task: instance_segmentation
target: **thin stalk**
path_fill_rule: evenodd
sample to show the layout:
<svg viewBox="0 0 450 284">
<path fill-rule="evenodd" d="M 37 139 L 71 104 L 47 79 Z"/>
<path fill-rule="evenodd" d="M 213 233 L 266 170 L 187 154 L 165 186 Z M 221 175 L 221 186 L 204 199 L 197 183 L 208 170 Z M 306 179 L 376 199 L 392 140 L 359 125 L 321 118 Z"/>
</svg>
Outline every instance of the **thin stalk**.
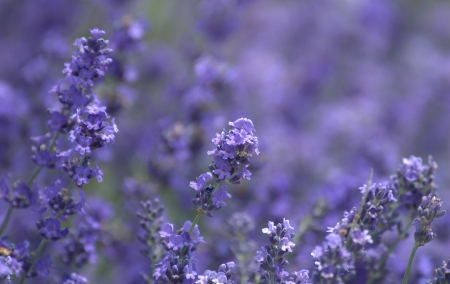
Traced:
<svg viewBox="0 0 450 284">
<path fill-rule="evenodd" d="M 188 232 L 189 234 L 190 235 L 195 227 L 198 223 L 200 219 L 203 214 L 199 213 L 198 212 L 192 223 L 190 227 Z M 211 197 L 208 202 L 208 204 L 210 203 L 212 198 L 212 194 L 223 184 L 223 182 L 219 182 L 214 188 L 212 192 Z M 180 254 L 182 257 L 186 248 L 185 245 L 181 250 Z"/>
<path fill-rule="evenodd" d="M 68 195 L 70 195 L 72 189 L 75 182 L 72 178 L 69 184 L 68 191 Z"/>
<path fill-rule="evenodd" d="M 408 265 L 403 278 L 402 283 L 403 284 L 407 284 L 413 261 L 417 250 L 419 246 L 416 242 L 415 244 L 409 258 Z"/>
<path fill-rule="evenodd" d="M 54 137 L 54 138 L 51 143 L 49 147 L 50 151 L 52 147 L 53 148 L 56 143 L 57 139 L 59 136 L 60 132 L 57 132 Z"/>
<path fill-rule="evenodd" d="M 34 173 L 30 179 L 27 183 L 27 185 L 26 183 L 27 187 L 31 187 L 31 186 L 33 182 L 40 173 L 43 168 L 44 167 L 39 167 Z"/>
<path fill-rule="evenodd" d="M 0 228 L 0 235 L 1 237 L 7 225 L 12 214 L 13 210 L 14 207 L 10 206 L 8 210 L 4 219 Z"/>
<path fill-rule="evenodd" d="M 197 213 L 196 217 L 194 219 L 190 228 L 188 232 L 189 234 L 189 236 L 192 232 L 196 224 L 198 224 L 198 223 L 200 219 L 203 214 Z"/>
<path fill-rule="evenodd" d="M 31 272 L 33 268 L 35 261 L 37 257 L 43 248 L 46 242 L 46 240 L 45 239 L 41 239 L 41 241 L 32 258 L 31 267 L 30 265 L 29 271 Z M 22 283 L 24 282 L 26 277 L 26 273 L 24 273 L 21 278 L 20 280 L 20 284 L 24 284 Z"/>
</svg>

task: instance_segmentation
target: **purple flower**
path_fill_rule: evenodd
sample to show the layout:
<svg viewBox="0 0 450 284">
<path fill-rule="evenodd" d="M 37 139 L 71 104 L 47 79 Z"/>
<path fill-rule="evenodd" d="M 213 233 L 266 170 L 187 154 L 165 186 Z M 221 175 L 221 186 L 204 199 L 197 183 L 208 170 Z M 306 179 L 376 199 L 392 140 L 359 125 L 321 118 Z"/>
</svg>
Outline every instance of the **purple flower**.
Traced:
<svg viewBox="0 0 450 284">
<path fill-rule="evenodd" d="M 87 154 L 88 156 L 91 152 L 90 146 L 92 142 L 92 139 L 93 138 L 80 135 L 77 135 L 77 139 L 78 144 L 75 148 L 75 150 L 79 152 L 82 155 Z"/>
<path fill-rule="evenodd" d="M 183 270 L 183 271 L 185 275 L 186 279 L 192 279 L 194 280 L 196 278 L 197 272 L 191 268 L 193 267 L 189 265 L 186 265 Z"/>
<path fill-rule="evenodd" d="M 210 182 L 212 179 L 212 174 L 209 172 L 201 174 L 198 178 L 197 176 L 197 182 L 191 181 L 190 183 L 190 187 L 191 187 L 197 191 L 202 189 L 206 187 L 206 183 Z"/>
<path fill-rule="evenodd" d="M 97 40 L 98 39 L 102 36 L 106 34 L 106 32 L 97 28 L 96 26 L 95 28 L 91 29 L 90 32 L 93 37 Z"/>
<path fill-rule="evenodd" d="M 37 227 L 41 236 L 47 239 L 53 240 L 57 240 L 62 238 L 66 238 L 66 237 L 68 233 L 68 229 L 67 228 L 61 229 L 60 226 L 60 222 L 57 220 L 52 218 L 48 218 L 44 221 L 41 221 L 37 223 Z"/>
<path fill-rule="evenodd" d="M 277 283 L 282 281 L 285 278 L 289 276 L 289 272 L 285 271 L 285 267 L 288 263 L 284 258 L 286 252 L 292 252 L 292 248 L 296 245 L 292 241 L 294 234 L 292 233 L 293 229 L 290 225 L 288 219 L 283 219 L 283 224 L 279 223 L 275 226 L 273 222 L 269 221 L 268 224 L 268 228 L 262 229 L 262 232 L 268 235 L 270 245 L 268 244 L 262 247 L 260 251 L 259 250 L 253 258 L 259 262 L 259 270 L 262 279 L 274 279 Z"/>
<path fill-rule="evenodd" d="M 301 270 L 299 271 L 293 272 L 292 274 L 296 275 L 295 282 L 297 283 L 302 281 L 310 279 L 309 278 L 309 271 L 307 270 Z"/>
<path fill-rule="evenodd" d="M 229 122 L 229 125 L 239 129 L 243 129 L 244 130 L 248 133 L 252 133 L 255 130 L 253 122 L 249 119 L 245 118 L 241 118 L 233 122 Z"/>
<path fill-rule="evenodd" d="M 161 231 L 159 233 L 162 238 L 166 238 L 173 234 L 174 233 L 173 224 L 167 223 L 161 228 Z"/>
<path fill-rule="evenodd" d="M 172 234 L 167 239 L 167 244 L 168 248 L 175 250 L 179 250 L 183 248 L 185 239 L 180 235 L 176 235 Z"/>
<path fill-rule="evenodd" d="M 352 239 L 353 243 L 362 245 L 363 246 L 367 244 L 368 243 L 373 243 L 373 241 L 370 234 L 368 230 L 361 231 L 357 230 L 353 230 L 355 231 L 352 231 Z"/>
<path fill-rule="evenodd" d="M 221 207 L 226 206 L 226 204 L 225 200 L 231 198 L 231 195 L 226 191 L 227 187 L 224 185 L 223 185 L 213 193 L 213 204 L 217 207 Z"/>
<path fill-rule="evenodd" d="M 291 239 L 287 237 L 283 237 L 280 241 L 281 250 L 284 251 L 288 250 L 286 251 L 292 252 L 291 246 L 292 247 L 296 246 L 295 245 L 294 243 L 289 240 Z"/>
<path fill-rule="evenodd" d="M 73 178 L 76 182 L 79 187 L 81 187 L 83 183 L 84 184 L 87 184 L 89 179 L 89 177 L 91 174 L 91 170 L 88 165 L 82 165 L 84 166 L 79 166 L 75 167 L 75 173 L 73 176 Z"/>
<path fill-rule="evenodd" d="M 33 153 L 31 157 L 32 161 L 36 163 L 38 166 L 43 167 L 51 168 L 55 167 L 56 158 L 54 153 L 51 153 L 50 151 L 35 147 L 32 147 L 32 149 Z"/>
<path fill-rule="evenodd" d="M 223 159 L 233 159 L 235 157 L 236 151 L 236 147 L 233 145 L 224 144 L 222 148 L 222 150 L 220 150 L 219 154 L 221 154 Z"/>
<path fill-rule="evenodd" d="M 96 164 L 96 166 L 92 168 L 91 172 L 91 176 L 96 178 L 99 183 L 103 181 L 102 176 L 103 176 L 103 172 Z"/>
<path fill-rule="evenodd" d="M 228 124 L 235 127 L 226 133 L 224 129 L 221 134 L 216 134 L 216 138 L 213 139 L 213 143 L 217 145 L 216 150 L 208 151 L 208 155 L 213 155 L 213 162 L 210 166 L 210 170 L 219 181 L 223 180 L 233 183 L 240 183 L 240 178 L 244 177 L 245 178 L 250 179 L 251 172 L 247 169 L 250 163 L 250 158 L 253 153 L 259 154 L 257 137 L 253 135 L 254 127 L 252 121 L 246 118 L 242 118 Z"/>
<path fill-rule="evenodd" d="M 264 228 L 263 227 L 262 232 L 266 234 L 271 234 L 276 232 L 276 226 L 274 226 L 274 222 L 270 221 L 268 223 L 268 228 Z"/>
</svg>

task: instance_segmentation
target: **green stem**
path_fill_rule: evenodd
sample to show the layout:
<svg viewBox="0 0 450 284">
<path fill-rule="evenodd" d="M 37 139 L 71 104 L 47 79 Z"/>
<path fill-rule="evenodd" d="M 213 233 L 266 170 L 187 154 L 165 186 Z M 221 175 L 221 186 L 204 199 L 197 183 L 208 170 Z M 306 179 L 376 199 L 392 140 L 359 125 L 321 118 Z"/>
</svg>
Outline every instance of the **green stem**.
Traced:
<svg viewBox="0 0 450 284">
<path fill-rule="evenodd" d="M 31 187 L 32 184 L 35 179 L 40 173 L 43 168 L 44 167 L 39 167 L 34 173 L 30 179 L 27 183 L 27 186 L 30 187 Z"/>
<path fill-rule="evenodd" d="M 408 265 L 403 278 L 402 283 L 403 284 L 407 284 L 408 280 L 412 265 L 416 252 L 419 246 L 416 242 L 415 244 L 409 258 Z"/>
<path fill-rule="evenodd" d="M 189 234 L 189 236 L 192 232 L 195 226 L 196 225 L 197 225 L 202 215 L 203 214 L 197 213 L 196 217 L 194 219 L 190 228 L 188 232 Z"/>
<path fill-rule="evenodd" d="M 49 151 L 51 151 L 51 150 L 54 146 L 56 143 L 57 139 L 59 136 L 60 132 L 57 132 L 49 147 Z"/>
<path fill-rule="evenodd" d="M 72 189 L 74 184 L 75 184 L 75 182 L 72 178 L 69 184 L 68 191 L 68 195 L 70 195 Z"/>
<path fill-rule="evenodd" d="M 12 214 L 13 208 L 15 207 L 10 206 L 8 210 L 4 219 L 0 228 L 0 235 L 1 237 L 7 225 Z"/>
<path fill-rule="evenodd" d="M 198 212 L 192 223 L 190 227 L 188 232 L 189 234 L 190 235 L 195 227 L 198 223 L 200 219 L 203 214 L 199 213 Z M 214 188 L 212 192 L 211 197 L 208 201 L 208 205 L 209 205 L 212 199 L 212 196 L 216 190 L 220 188 L 220 187 L 223 183 L 224 182 L 219 182 Z M 180 254 L 182 257 L 186 248 L 185 245 L 181 250 Z"/>
<path fill-rule="evenodd" d="M 32 258 L 31 266 L 30 267 L 28 271 L 32 271 L 35 261 L 37 257 L 43 248 L 46 242 L 46 240 L 45 239 L 41 239 L 41 241 L 38 246 L 38 247 L 35 252 Z M 20 280 L 20 284 L 24 284 L 22 283 L 24 282 L 26 277 L 26 275 L 25 271 Z"/>
</svg>

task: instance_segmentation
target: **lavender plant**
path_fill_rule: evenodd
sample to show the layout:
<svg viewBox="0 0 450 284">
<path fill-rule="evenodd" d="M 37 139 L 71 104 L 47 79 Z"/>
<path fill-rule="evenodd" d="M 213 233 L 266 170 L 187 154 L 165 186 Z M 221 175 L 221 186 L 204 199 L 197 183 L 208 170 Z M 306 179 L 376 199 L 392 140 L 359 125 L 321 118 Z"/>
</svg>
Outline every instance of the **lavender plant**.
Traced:
<svg viewBox="0 0 450 284">
<path fill-rule="evenodd" d="M 74 44 L 77 48 L 73 55 L 70 63 L 66 63 L 63 71 L 66 75 L 65 79 L 60 81 L 51 92 L 56 94 L 61 104 L 60 110 L 49 110 L 50 119 L 46 122 L 50 132 L 46 135 L 32 138 L 37 145 L 32 148 L 33 152 L 32 159 L 38 167 L 27 183 L 17 181 L 11 189 L 4 179 L 0 180 L 0 197 L 9 203 L 9 209 L 1 224 L 0 233 L 2 240 L 1 247 L 9 258 L 8 265 L 9 270 L 2 273 L 9 279 L 13 272 L 20 280 L 20 284 L 24 283 L 25 279 L 40 276 L 47 276 L 53 266 L 53 261 L 49 254 L 41 258 L 37 259 L 47 242 L 66 238 L 69 233 L 69 228 L 61 228 L 61 223 L 66 221 L 70 215 L 85 215 L 85 191 L 79 191 L 79 201 L 74 201 L 71 191 L 74 183 L 80 188 L 94 177 L 101 183 L 103 173 L 98 166 L 90 167 L 91 152 L 99 148 L 105 147 L 114 142 L 114 135 L 118 130 L 113 118 L 109 123 L 105 107 L 100 107 L 99 102 L 93 90 L 94 84 L 99 78 L 103 77 L 111 60 L 106 57 L 112 50 L 107 47 L 108 41 L 100 37 L 106 33 L 94 27 L 91 31 L 92 37 L 76 39 Z M 29 252 L 30 243 L 26 240 L 17 244 L 9 243 L 3 234 L 8 225 L 11 216 L 15 208 L 22 209 L 32 209 L 38 218 L 36 225 L 41 240 L 33 254 Z M 56 168 L 66 172 L 70 180 L 67 188 L 63 186 L 60 178 L 45 187 L 38 186 L 35 180 L 44 168 Z M 64 134 L 69 134 L 68 140 L 74 143 L 66 150 L 61 149 L 67 144 L 60 140 Z M 72 248 L 67 262 L 80 256 L 79 249 Z M 86 252 L 87 243 L 80 241 L 79 245 Z M 74 276 L 73 280 L 80 284 L 83 279 Z M 78 152 L 74 158 L 68 159 L 72 151 Z"/>
<path fill-rule="evenodd" d="M 50 0 L 18 1 L 0 0 L 0 202 L 0 283 L 107 283 L 303 283 L 401 283 L 449 282 L 447 261 L 433 272 L 441 260 L 449 258 L 449 218 L 443 214 L 446 208 L 448 175 L 437 175 L 437 163 L 417 157 L 432 154 L 443 170 L 447 169 L 450 80 L 448 76 L 449 2 L 444 0 L 406 4 L 401 1 L 369 1 L 289 0 L 278 2 L 239 0 L 201 0 L 196 6 L 189 2 L 100 0 L 77 2 Z M 232 117 L 251 117 L 258 129 L 260 156 L 247 167 L 245 146 L 228 143 L 236 139 L 229 130 L 219 133 L 214 151 L 210 151 L 211 165 L 206 171 L 210 137 Z M 91 26 L 103 26 L 108 32 L 109 42 L 102 41 L 103 33 L 97 29 L 89 38 L 77 40 L 74 56 L 65 69 L 65 78 L 61 80 L 60 67 L 71 51 L 71 38 Z M 369 172 L 373 168 L 373 177 L 360 188 Z M 117 132 L 113 117 L 120 122 L 120 136 Z M 248 176 L 251 169 L 251 182 L 237 183 Z M 192 202 L 197 210 L 191 217 L 190 210 Z M 231 132 L 244 130 L 232 125 Z M 264 260 L 253 256 L 268 254 Z"/>
<path fill-rule="evenodd" d="M 250 179 L 251 173 L 248 169 L 253 153 L 259 154 L 257 137 L 252 134 L 255 130 L 252 121 L 244 117 L 228 124 L 234 128 L 228 131 L 224 130 L 212 140 L 217 148 L 207 153 L 214 156 L 213 160 L 209 167 L 210 171 L 200 175 L 196 182 L 191 180 L 190 187 L 196 190 L 196 195 L 192 202 L 197 208 L 197 214 L 193 222 L 186 221 L 180 230 L 175 231 L 173 225 L 169 223 L 163 226 L 161 231 L 157 232 L 163 240 L 161 244 L 168 253 L 156 264 L 156 268 L 153 274 L 154 283 L 192 283 L 198 277 L 195 265 L 196 251 L 199 244 L 204 242 L 197 225 L 202 215 L 213 216 L 211 212 L 221 209 L 226 204 L 225 200 L 232 197 L 227 191 L 227 184 L 239 184 L 242 178 Z M 225 281 L 232 284 L 234 263 L 228 263 L 219 267 L 219 272 L 206 271 L 196 283 L 214 283 L 214 281 Z M 151 251 L 155 249 L 150 246 Z M 148 284 L 151 281 L 147 278 Z"/>
<path fill-rule="evenodd" d="M 255 258 L 259 263 L 259 268 L 261 276 L 259 283 L 264 283 L 303 284 L 309 283 L 309 272 L 306 270 L 302 270 L 292 273 L 293 277 L 288 278 L 291 274 L 284 270 L 289 263 L 285 258 L 286 252 L 292 252 L 291 248 L 296 245 L 291 241 L 294 236 L 293 232 L 294 228 L 290 225 L 289 220 L 283 219 L 283 224 L 280 223 L 275 226 L 273 222 L 268 222 L 268 228 L 265 228 L 261 231 L 269 236 L 270 245 L 262 247 L 261 251 L 257 251 Z"/>
</svg>

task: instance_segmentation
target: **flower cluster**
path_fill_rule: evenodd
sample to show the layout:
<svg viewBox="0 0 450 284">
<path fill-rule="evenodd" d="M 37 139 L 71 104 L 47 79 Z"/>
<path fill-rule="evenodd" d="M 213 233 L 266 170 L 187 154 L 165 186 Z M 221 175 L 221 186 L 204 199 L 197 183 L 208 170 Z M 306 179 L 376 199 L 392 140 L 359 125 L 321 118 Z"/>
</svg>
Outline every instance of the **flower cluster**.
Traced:
<svg viewBox="0 0 450 284">
<path fill-rule="evenodd" d="M 214 271 L 206 270 L 203 274 L 198 276 L 198 280 L 194 283 L 199 284 L 212 284 L 216 283 L 231 284 L 236 283 L 234 272 L 235 266 L 234 262 L 228 262 L 228 263 L 220 265 L 218 271 Z"/>
<path fill-rule="evenodd" d="M 247 169 L 250 163 L 250 159 L 253 153 L 259 154 L 257 137 L 252 134 L 255 130 L 252 120 L 242 118 L 228 124 L 234 128 L 227 132 L 224 130 L 212 140 L 215 145 L 217 145 L 216 149 L 208 152 L 208 155 L 212 155 L 214 159 L 212 163 L 209 167 L 213 176 L 218 182 L 225 181 L 236 184 L 240 183 L 240 179 L 243 178 L 250 179 L 251 172 Z"/>
<path fill-rule="evenodd" d="M 422 246 L 431 241 L 436 237 L 436 234 L 432 231 L 431 227 L 431 223 L 436 219 L 441 217 L 445 215 L 446 211 L 444 210 L 441 211 L 442 203 L 441 199 L 431 195 L 430 193 L 422 198 L 422 204 L 418 208 L 418 212 L 419 218 L 416 218 L 413 223 L 415 226 L 416 231 L 414 235 L 415 241 L 418 246 Z"/>
<path fill-rule="evenodd" d="M 270 245 L 268 244 L 262 247 L 260 251 L 257 252 L 254 258 L 259 262 L 259 271 L 261 275 L 261 279 L 260 283 L 280 283 L 284 284 L 297 283 L 309 283 L 305 280 L 309 279 L 308 272 L 303 270 L 294 274 L 295 278 L 289 278 L 290 274 L 285 269 L 289 263 L 285 258 L 286 252 L 292 252 L 291 248 L 296 245 L 291 241 L 294 236 L 294 228 L 290 225 L 289 220 L 283 218 L 283 224 L 280 223 L 275 226 L 273 222 L 269 221 L 268 228 L 262 229 L 262 232 L 268 235 Z"/>
<path fill-rule="evenodd" d="M 242 118 L 228 124 L 234 128 L 225 133 L 224 129 L 221 134 L 217 133 L 215 138 L 211 140 L 217 147 L 213 151 L 208 151 L 208 155 L 213 155 L 214 159 L 209 166 L 210 172 L 204 173 L 197 177 L 197 181 L 191 181 L 189 186 L 196 190 L 196 196 L 192 200 L 193 204 L 197 207 L 197 211 L 212 217 L 211 211 L 218 210 L 227 204 L 225 200 L 232 197 L 227 191 L 227 187 L 224 183 L 239 184 L 242 177 L 250 179 L 251 172 L 248 169 L 251 159 L 253 153 L 259 154 L 257 137 L 253 133 L 255 130 L 252 120 L 246 118 Z"/>
<path fill-rule="evenodd" d="M 369 1 L 290 0 L 282 1 L 224 0 L 200 0 L 194 6 L 188 2 L 118 0 L 66 1 L 52 0 L 0 1 L 0 105 L 0 284 L 80 284 L 93 283 L 266 284 L 413 283 L 449 283 L 449 262 L 433 264 L 436 260 L 448 260 L 450 218 L 444 214 L 448 192 L 438 191 L 437 180 L 445 188 L 450 181 L 448 174 L 435 178 L 437 163 L 414 155 L 401 160 L 405 153 L 432 154 L 447 167 L 444 157 L 450 156 L 449 133 L 444 122 L 450 121 L 448 35 L 450 2 L 443 0 L 420 2 L 420 9 L 387 0 Z M 95 24 L 109 32 L 96 28 L 72 42 L 80 28 Z M 372 166 L 374 178 L 358 189 Z M 258 147 L 266 149 L 263 159 L 257 159 Z M 434 266 L 438 268 L 433 276 L 428 276 Z M 398 171 L 390 172 L 399 160 Z"/>
<path fill-rule="evenodd" d="M 10 204 L 10 208 L 0 228 L 0 236 L 2 236 L 14 208 L 31 209 L 37 218 L 36 225 L 37 231 L 42 239 L 34 253 L 29 252 L 30 242 L 24 241 L 15 245 L 3 237 L 0 245 L 8 257 L 8 278 L 13 273 L 23 283 L 25 279 L 38 276 L 45 277 L 55 265 L 49 253 L 42 257 L 39 254 L 47 241 L 55 241 L 66 238 L 69 234 L 69 227 L 62 227 L 69 216 L 78 215 L 87 222 L 78 230 L 71 230 L 70 241 L 65 246 L 67 254 L 61 258 L 67 264 L 74 261 L 79 267 L 95 255 L 96 230 L 91 230 L 95 222 L 90 216 L 86 216 L 85 207 L 86 199 L 84 191 L 79 191 L 79 198 L 72 197 L 72 186 L 75 182 L 79 188 L 94 176 L 101 183 L 103 173 L 98 166 L 90 167 L 91 152 L 96 149 L 107 146 L 114 141 L 114 135 L 118 130 L 113 118 L 109 123 L 105 107 L 100 107 L 97 97 L 93 90 L 94 85 L 104 74 L 112 60 L 106 57 L 112 50 L 107 47 L 108 41 L 100 37 L 106 33 L 94 27 L 91 31 L 92 37 L 77 39 L 74 45 L 78 47 L 70 62 L 65 64 L 66 77 L 57 84 L 51 91 L 57 95 L 62 106 L 59 110 L 50 110 L 47 123 L 50 133 L 32 138 L 35 144 L 32 148 L 32 159 L 39 167 L 27 183 L 19 181 L 8 187 L 5 178 L 0 179 L 0 197 Z M 39 186 L 35 180 L 44 168 L 56 168 L 66 171 L 73 181 L 66 187 L 61 179 L 55 179 L 47 186 Z M 60 150 L 66 143 L 58 136 L 68 134 L 70 142 L 76 142 L 74 146 L 65 151 Z M 85 279 L 74 274 L 66 283 L 87 283 Z M 74 149 L 80 156 L 69 161 L 68 157 Z"/>
<path fill-rule="evenodd" d="M 422 197 L 435 192 L 437 188 L 434 182 L 434 173 L 438 166 L 436 162 L 430 156 L 428 160 L 428 165 L 423 164 L 422 159 L 419 157 L 412 156 L 408 158 L 404 158 L 395 175 L 391 176 L 392 181 L 392 185 L 399 197 L 399 202 L 409 210 L 416 211 L 422 201 Z"/>
<path fill-rule="evenodd" d="M 312 277 L 314 283 L 344 283 L 355 275 L 354 268 L 354 259 L 351 253 L 346 249 L 341 236 L 335 233 L 331 233 L 327 235 L 326 240 L 321 246 L 317 246 L 311 254 L 314 262 L 314 269 Z"/>
<path fill-rule="evenodd" d="M 198 208 L 197 210 L 202 213 L 212 217 L 211 211 L 215 211 L 221 208 L 226 205 L 225 200 L 231 198 L 231 195 L 226 191 L 227 185 L 219 184 L 217 189 L 213 184 L 205 185 L 212 180 L 212 174 L 209 172 L 206 173 L 202 174 L 197 178 L 197 182 L 191 182 L 190 185 L 192 188 L 196 189 L 196 193 L 195 198 L 192 199 L 192 203 Z"/>
<path fill-rule="evenodd" d="M 74 44 L 78 49 L 74 52 L 71 62 L 66 63 L 63 72 L 67 74 L 65 80 L 61 80 L 52 90 L 58 97 L 63 106 L 61 111 L 51 111 L 50 118 L 47 124 L 52 132 L 63 133 L 69 133 L 69 140 L 76 145 L 65 151 L 53 153 L 54 141 L 48 148 L 38 140 L 38 146 L 34 148 L 34 160 L 38 165 L 50 167 L 54 166 L 56 157 L 61 159 L 62 168 L 76 183 L 80 187 L 94 177 L 101 183 L 103 172 L 96 166 L 90 168 L 89 159 L 93 150 L 107 146 L 113 142 L 118 129 L 114 119 L 107 121 L 110 117 L 106 111 L 106 107 L 101 106 L 93 89 L 95 82 L 105 75 L 106 70 L 112 59 L 106 56 L 113 51 L 108 47 L 108 41 L 101 38 L 106 32 L 95 28 L 91 30 L 92 37 L 77 39 Z M 70 161 L 69 156 L 74 149 L 80 156 Z"/>
<path fill-rule="evenodd" d="M 153 274 L 155 281 L 161 281 L 161 283 L 194 283 L 197 274 L 194 262 L 197 248 L 200 243 L 204 242 L 203 237 L 201 236 L 197 226 L 190 230 L 192 222 L 186 221 L 180 230 L 174 231 L 173 224 L 168 223 L 164 225 L 159 233 L 163 240 L 161 244 L 166 249 L 167 253 L 163 259 L 156 264 L 156 268 Z"/>
<path fill-rule="evenodd" d="M 344 211 L 344 218 L 333 227 L 327 229 L 328 234 L 325 241 L 322 246 L 317 246 L 312 255 L 314 260 L 315 268 L 313 277 L 317 281 L 321 281 L 325 283 L 335 283 L 332 281 L 337 281 L 337 283 L 343 283 L 354 276 L 355 261 L 362 258 L 368 267 L 378 262 L 385 247 L 381 241 L 381 237 L 383 233 L 392 229 L 398 222 L 397 215 L 392 213 L 394 206 L 397 202 L 390 185 L 374 184 L 369 179 L 369 183 L 364 185 L 360 188 L 363 198 L 358 209 L 355 207 L 348 212 Z M 378 253 L 374 260 L 374 252 Z"/>
</svg>

